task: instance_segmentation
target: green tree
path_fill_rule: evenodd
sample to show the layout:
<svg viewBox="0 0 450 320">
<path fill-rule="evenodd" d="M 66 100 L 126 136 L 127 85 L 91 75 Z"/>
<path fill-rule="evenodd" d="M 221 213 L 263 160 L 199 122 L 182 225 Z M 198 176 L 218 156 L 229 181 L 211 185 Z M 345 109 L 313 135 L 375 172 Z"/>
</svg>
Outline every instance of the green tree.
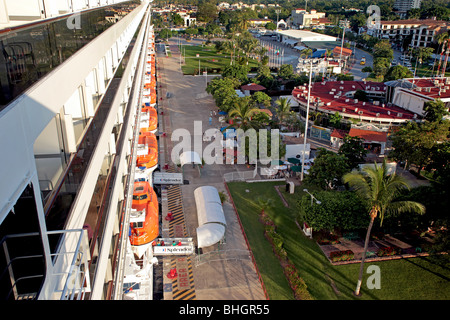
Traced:
<svg viewBox="0 0 450 320">
<path fill-rule="evenodd" d="M 206 88 L 206 92 L 212 95 L 218 108 L 223 111 L 227 112 L 231 108 L 234 101 L 238 96 L 235 90 L 240 84 L 240 81 L 237 79 L 229 77 L 224 78 L 215 78 L 209 82 Z"/>
<path fill-rule="evenodd" d="M 374 74 L 378 77 L 384 77 L 388 71 L 389 70 L 391 61 L 387 58 L 376 58 L 374 59 L 373 68 Z"/>
<path fill-rule="evenodd" d="M 158 36 L 159 38 L 164 39 L 164 40 L 172 37 L 172 33 L 171 30 L 170 30 L 166 28 L 159 30 Z"/>
<path fill-rule="evenodd" d="M 317 156 L 315 159 L 314 164 L 309 170 L 304 181 L 307 183 L 313 184 L 318 186 L 325 190 L 334 189 L 336 186 L 341 185 L 341 179 L 343 175 L 349 171 L 348 161 L 346 157 L 327 150 L 323 148 L 320 148 Z"/>
<path fill-rule="evenodd" d="M 260 109 L 250 103 L 250 97 L 241 97 L 234 100 L 231 110 L 229 110 L 229 116 L 233 121 L 232 127 L 239 128 L 245 131 L 249 129 L 258 129 L 263 125 L 258 121 L 253 118 L 256 114 L 260 113 Z"/>
<path fill-rule="evenodd" d="M 281 97 L 275 101 L 275 105 L 277 106 L 277 116 L 280 123 L 281 124 L 285 124 L 285 120 L 291 112 L 290 105 L 291 100 L 289 98 L 285 97 Z"/>
<path fill-rule="evenodd" d="M 414 58 L 419 60 L 419 64 L 420 63 L 426 62 L 429 58 L 430 59 L 434 51 L 434 48 L 428 47 L 418 47 L 420 48 L 415 48 L 412 53 Z"/>
<path fill-rule="evenodd" d="M 341 121 L 343 117 L 342 117 L 338 111 L 335 112 L 335 113 L 328 116 L 329 120 L 329 123 L 331 127 L 338 129 L 340 129 L 341 125 Z"/>
<path fill-rule="evenodd" d="M 364 216 L 365 208 L 364 202 L 352 191 L 336 191 L 318 191 L 313 193 L 314 197 L 321 203 L 318 204 L 313 201 L 311 206 L 311 196 L 308 194 L 304 195 L 298 202 L 299 213 L 298 220 L 305 222 L 316 231 L 325 230 L 331 232 L 339 230 L 355 230 L 367 227 L 367 221 Z"/>
<path fill-rule="evenodd" d="M 409 122 L 398 127 L 391 137 L 393 150 L 390 152 L 390 156 L 397 161 L 406 161 L 405 167 L 408 167 L 411 163 L 417 165 L 417 174 L 419 175 L 422 168 L 430 163 L 430 158 L 432 150 L 436 143 L 444 142 L 448 140 L 450 121 L 434 122 L 427 121 L 423 123 Z"/>
<path fill-rule="evenodd" d="M 222 77 L 229 77 L 238 79 L 241 83 L 245 83 L 249 81 L 247 75 L 249 71 L 249 67 L 246 65 L 233 64 L 235 65 L 226 66 L 223 70 L 222 75 Z"/>
<path fill-rule="evenodd" d="M 260 213 L 263 217 L 264 216 L 266 211 L 269 210 L 273 209 L 275 206 L 274 201 L 272 198 L 268 198 L 258 197 L 257 200 L 257 205 L 260 211 Z"/>
<path fill-rule="evenodd" d="M 396 198 L 403 189 L 409 189 L 408 185 L 402 176 L 395 174 L 388 175 L 387 171 L 386 160 L 380 167 L 375 162 L 373 167 L 368 166 L 364 168 L 362 172 L 352 172 L 343 176 L 343 181 L 349 184 L 354 191 L 365 201 L 370 218 L 369 226 L 367 230 L 357 285 L 355 291 L 356 296 L 360 295 L 364 265 L 372 227 L 375 219 L 379 217 L 381 226 L 385 217 L 399 214 L 405 212 L 410 212 L 425 213 L 425 207 L 420 203 L 413 201 L 396 201 Z"/>
<path fill-rule="evenodd" d="M 424 115 L 425 120 L 432 122 L 442 122 L 444 116 L 449 115 L 448 109 L 445 105 L 443 101 L 439 99 L 434 100 L 426 102 L 424 105 L 425 117 Z"/>
<path fill-rule="evenodd" d="M 211 0 L 210 1 L 206 1 L 199 3 L 198 8 L 197 15 L 197 19 L 202 22 L 210 23 L 216 19 L 217 19 L 218 15 L 217 8 L 215 1 Z"/>
<path fill-rule="evenodd" d="M 349 168 L 352 169 L 357 168 L 359 163 L 363 163 L 366 155 L 367 155 L 367 151 L 363 145 L 364 139 L 358 137 L 354 137 L 347 135 L 344 137 L 344 141 L 339 150 L 338 154 L 343 155 L 348 159 L 349 164 Z"/>
<path fill-rule="evenodd" d="M 373 69 L 376 76 L 385 76 L 390 66 L 391 62 L 393 58 L 393 50 L 388 40 L 383 40 L 376 43 L 373 47 L 373 54 L 374 60 L 373 65 Z"/>
<path fill-rule="evenodd" d="M 283 79 L 291 79 L 294 73 L 293 72 L 293 66 L 290 64 L 282 64 L 280 67 L 277 75 Z"/>
<path fill-rule="evenodd" d="M 389 60 L 389 62 L 392 61 L 393 57 L 393 50 L 388 40 L 383 40 L 374 45 L 373 49 L 373 53 L 374 59 L 379 58 L 385 58 Z"/>
<path fill-rule="evenodd" d="M 272 22 L 270 22 L 266 24 L 265 27 L 267 30 L 276 30 L 276 24 Z"/>
<path fill-rule="evenodd" d="M 269 107 L 270 105 L 271 99 L 270 95 L 269 97 L 266 93 L 259 91 L 251 95 L 251 98 L 254 103 L 258 106 L 258 105 L 262 105 L 264 107 Z"/>
<path fill-rule="evenodd" d="M 172 14 L 172 20 L 173 24 L 177 26 L 185 24 L 184 23 L 184 21 L 182 17 L 178 14 L 174 14 L 173 16 Z"/>
<path fill-rule="evenodd" d="M 398 65 L 389 68 L 384 78 L 384 81 L 396 80 L 398 79 L 411 78 L 413 77 L 413 73 L 406 67 L 404 66 Z"/>
</svg>

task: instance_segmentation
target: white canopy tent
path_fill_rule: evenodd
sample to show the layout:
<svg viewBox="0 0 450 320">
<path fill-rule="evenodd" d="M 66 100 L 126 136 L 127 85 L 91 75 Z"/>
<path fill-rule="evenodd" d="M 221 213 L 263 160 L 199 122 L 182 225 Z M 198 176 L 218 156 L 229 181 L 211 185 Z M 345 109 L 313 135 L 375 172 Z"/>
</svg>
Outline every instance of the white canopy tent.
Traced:
<svg viewBox="0 0 450 320">
<path fill-rule="evenodd" d="M 226 227 L 226 222 L 219 194 L 216 188 L 211 186 L 203 186 L 195 189 L 194 194 L 197 210 L 199 227 L 197 229 L 197 236 L 198 248 L 208 247 L 218 242 L 224 238 Z"/>
<path fill-rule="evenodd" d="M 191 151 L 184 151 L 180 156 L 180 162 L 181 166 L 184 166 L 186 164 L 200 164 L 201 166 L 202 162 L 201 159 L 197 152 Z"/>
</svg>

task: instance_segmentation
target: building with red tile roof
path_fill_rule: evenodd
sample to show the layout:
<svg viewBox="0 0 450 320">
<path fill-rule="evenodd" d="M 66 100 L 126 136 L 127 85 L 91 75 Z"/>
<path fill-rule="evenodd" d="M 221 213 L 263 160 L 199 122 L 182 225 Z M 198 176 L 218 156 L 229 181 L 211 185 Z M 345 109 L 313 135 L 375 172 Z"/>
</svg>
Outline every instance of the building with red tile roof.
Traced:
<svg viewBox="0 0 450 320">
<path fill-rule="evenodd" d="M 348 57 L 352 54 L 352 50 L 347 48 L 342 48 L 342 56 L 344 57 Z M 336 57 L 340 57 L 341 51 L 341 47 L 337 46 L 333 49 L 333 56 Z"/>
<path fill-rule="evenodd" d="M 398 124 L 412 119 L 416 117 L 413 112 L 404 109 L 389 103 L 379 102 L 384 100 L 386 92 L 386 85 L 382 83 L 363 81 L 326 81 L 313 83 L 310 96 L 310 111 L 319 111 L 326 114 L 333 114 L 337 112 L 345 119 L 356 119 L 362 122 L 368 122 L 383 126 L 389 126 L 393 124 Z M 306 114 L 308 90 L 306 85 L 295 87 L 292 93 L 293 99 L 299 103 L 300 111 L 304 117 Z M 354 95 L 357 90 L 361 90 L 366 92 L 368 98 L 374 100 L 371 102 L 367 102 L 354 99 Z"/>
<path fill-rule="evenodd" d="M 448 109 L 450 106 L 450 77 L 442 77 L 438 78 L 410 78 L 386 82 L 388 89 L 388 93 L 387 97 L 389 101 L 398 106 L 421 116 L 424 116 L 424 104 L 429 101 L 433 101 L 439 99 L 443 101 Z"/>
<path fill-rule="evenodd" d="M 348 134 L 349 136 L 354 137 L 359 137 L 363 139 L 368 142 L 387 142 L 387 132 L 383 131 L 378 131 L 366 130 L 355 128 L 351 128 Z"/>
</svg>

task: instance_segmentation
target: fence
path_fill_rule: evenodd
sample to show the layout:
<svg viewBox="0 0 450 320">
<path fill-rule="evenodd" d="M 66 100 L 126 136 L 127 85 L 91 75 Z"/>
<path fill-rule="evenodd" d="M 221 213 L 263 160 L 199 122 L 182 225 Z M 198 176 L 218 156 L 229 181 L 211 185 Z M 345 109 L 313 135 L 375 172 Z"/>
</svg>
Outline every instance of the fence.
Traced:
<svg viewBox="0 0 450 320">
<path fill-rule="evenodd" d="M 254 170 L 250 171 L 241 171 L 226 173 L 224 174 L 224 178 L 225 182 L 238 181 L 244 181 L 255 178 L 256 174 L 256 171 Z"/>
<path fill-rule="evenodd" d="M 252 261 L 250 250 L 238 249 L 228 249 L 226 250 L 222 250 L 214 251 L 203 254 L 195 255 L 194 260 L 194 264 L 196 267 L 201 265 L 205 263 L 208 263 L 216 261 L 235 260 L 247 260 Z"/>
</svg>

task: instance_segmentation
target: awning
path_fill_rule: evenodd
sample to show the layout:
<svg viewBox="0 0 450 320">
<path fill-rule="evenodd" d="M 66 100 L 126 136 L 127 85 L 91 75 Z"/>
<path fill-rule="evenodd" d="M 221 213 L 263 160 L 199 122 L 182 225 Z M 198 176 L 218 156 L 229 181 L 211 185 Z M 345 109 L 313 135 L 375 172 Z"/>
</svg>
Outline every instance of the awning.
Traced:
<svg viewBox="0 0 450 320">
<path fill-rule="evenodd" d="M 293 164 L 299 164 L 301 162 L 300 159 L 294 158 L 288 158 L 287 161 Z"/>
<path fill-rule="evenodd" d="M 220 241 L 225 233 L 225 227 L 219 224 L 207 224 L 197 228 L 197 236 L 198 248 L 202 248 L 210 246 Z"/>
<path fill-rule="evenodd" d="M 184 151 L 180 156 L 180 162 L 181 166 L 184 166 L 186 164 L 192 164 L 190 163 L 198 164 L 202 164 L 200 157 L 197 152 L 191 151 Z"/>
<path fill-rule="evenodd" d="M 209 186 L 203 186 L 195 189 L 194 194 L 197 210 L 198 222 L 199 226 L 197 229 L 197 240 L 199 248 L 210 246 L 222 240 L 225 234 L 226 226 L 226 222 L 218 191 L 215 187 Z"/>
</svg>

